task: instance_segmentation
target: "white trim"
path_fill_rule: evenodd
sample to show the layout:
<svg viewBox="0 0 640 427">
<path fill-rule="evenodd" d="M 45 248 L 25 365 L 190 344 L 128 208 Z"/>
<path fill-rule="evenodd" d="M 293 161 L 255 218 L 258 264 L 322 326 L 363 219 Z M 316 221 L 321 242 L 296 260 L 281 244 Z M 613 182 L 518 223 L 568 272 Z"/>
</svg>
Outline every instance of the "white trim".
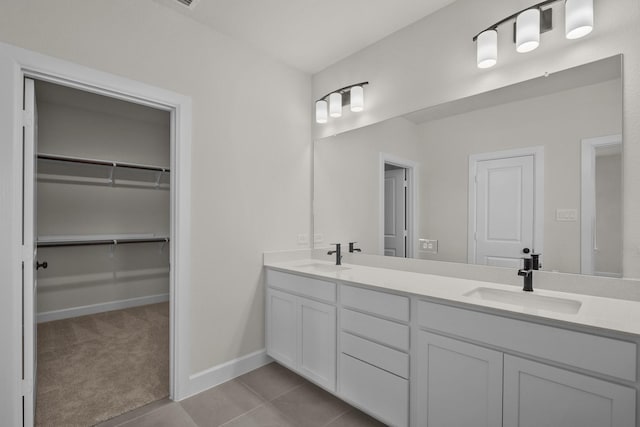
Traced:
<svg viewBox="0 0 640 427">
<path fill-rule="evenodd" d="M 76 317 L 128 308 L 153 304 L 169 301 L 169 293 L 140 297 L 94 304 L 82 306 L 39 313 L 37 315 L 37 322 L 40 323 Z"/>
<path fill-rule="evenodd" d="M 477 168 L 477 163 L 481 161 L 494 160 L 517 157 L 528 156 L 533 156 L 534 162 L 534 222 L 533 245 L 532 250 L 538 253 L 542 254 L 544 250 L 544 146 L 529 147 L 469 155 L 468 200 L 468 249 L 467 262 L 470 264 L 475 264 L 476 254 L 476 242 L 475 238 L 476 228 L 476 212 L 477 190 L 476 182 Z"/>
<path fill-rule="evenodd" d="M 418 241 L 416 238 L 416 226 L 418 215 L 418 204 L 416 203 L 418 191 L 418 173 L 419 163 L 398 157 L 392 154 L 380 152 L 379 157 L 379 202 L 378 241 L 378 254 L 384 257 L 384 196 L 385 164 L 389 164 L 403 168 L 407 170 L 407 182 L 409 189 L 407 234 L 408 240 L 406 258 L 412 258 L 417 252 L 417 247 Z"/>
<path fill-rule="evenodd" d="M 180 94 L 9 45 L 0 42 L 0 140 L 6 142 L 0 145 L 0 225 L 3 238 L 0 244 L 0 269 L 10 284 L 4 298 L 0 299 L 0 335 L 7 341 L 6 350 L 0 353 L 0 382 L 4 385 L 0 391 L 0 410 L 7 425 L 22 425 L 21 372 L 22 357 L 21 350 L 21 235 L 22 209 L 21 125 L 19 114 L 22 97 L 22 82 L 25 75 L 47 80 L 171 111 L 171 242 L 170 308 L 171 312 L 170 396 L 177 401 L 184 396 L 189 384 L 189 352 L 190 226 L 190 194 L 192 115 L 191 98 Z"/>
<path fill-rule="evenodd" d="M 267 354 L 265 349 L 260 350 L 194 374 L 189 377 L 190 385 L 188 392 L 181 398 L 186 398 L 207 390 L 274 361 Z"/>
<path fill-rule="evenodd" d="M 595 195 L 595 162 L 596 148 L 622 145 L 622 134 L 616 134 L 607 136 L 583 139 L 581 146 L 582 155 L 581 172 L 581 274 L 608 277 L 623 277 L 620 275 L 611 275 L 615 273 L 596 272 L 594 266 L 593 255 L 595 239 L 596 204 Z"/>
</svg>

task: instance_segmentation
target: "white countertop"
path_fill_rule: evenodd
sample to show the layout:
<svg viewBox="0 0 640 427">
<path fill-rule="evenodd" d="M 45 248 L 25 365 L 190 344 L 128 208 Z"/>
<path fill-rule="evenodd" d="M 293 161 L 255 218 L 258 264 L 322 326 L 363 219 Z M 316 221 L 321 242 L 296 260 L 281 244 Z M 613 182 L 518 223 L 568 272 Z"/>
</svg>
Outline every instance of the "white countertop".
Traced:
<svg viewBox="0 0 640 427">
<path fill-rule="evenodd" d="M 336 271 L 323 271 L 309 265 L 322 265 L 331 270 L 333 263 L 310 258 L 278 262 L 265 262 L 265 266 L 274 269 L 367 286 L 379 289 L 438 299 L 508 312 L 528 316 L 625 333 L 640 335 L 640 302 L 545 290 L 536 290 L 534 274 L 534 293 L 521 293 L 528 297 L 542 296 L 568 299 L 581 302 L 581 306 L 577 314 L 571 314 L 473 298 L 465 295 L 480 287 L 517 292 L 518 288 L 508 285 L 449 277 L 349 264 L 343 264 L 347 269 Z"/>
</svg>

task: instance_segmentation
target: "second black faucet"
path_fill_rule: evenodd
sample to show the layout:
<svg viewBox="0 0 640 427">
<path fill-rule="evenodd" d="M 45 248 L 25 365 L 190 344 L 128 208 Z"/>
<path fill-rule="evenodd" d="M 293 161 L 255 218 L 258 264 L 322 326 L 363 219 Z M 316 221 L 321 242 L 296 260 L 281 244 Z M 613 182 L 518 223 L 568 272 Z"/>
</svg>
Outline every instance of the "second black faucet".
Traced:
<svg viewBox="0 0 640 427">
<path fill-rule="evenodd" d="M 332 251 L 330 251 L 326 254 L 331 255 L 335 254 L 336 256 L 336 265 L 341 265 L 341 261 L 342 257 L 341 252 L 341 244 L 339 243 L 335 243 L 331 244 L 336 246 L 336 250 Z"/>
</svg>

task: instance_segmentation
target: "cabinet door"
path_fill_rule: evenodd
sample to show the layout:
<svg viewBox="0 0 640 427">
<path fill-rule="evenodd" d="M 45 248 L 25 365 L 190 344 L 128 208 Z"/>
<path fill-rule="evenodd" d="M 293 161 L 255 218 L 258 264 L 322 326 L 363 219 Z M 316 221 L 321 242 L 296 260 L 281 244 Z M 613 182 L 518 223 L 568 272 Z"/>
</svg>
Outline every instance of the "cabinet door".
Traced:
<svg viewBox="0 0 640 427">
<path fill-rule="evenodd" d="M 330 305 L 300 298 L 300 317 L 299 368 L 300 372 L 319 384 L 331 390 L 335 390 L 336 376 L 336 341 L 337 337 L 336 326 L 336 308 Z"/>
<path fill-rule="evenodd" d="M 271 289 L 267 289 L 266 318 L 266 334 L 267 352 L 269 356 L 292 369 L 296 369 L 297 351 L 297 298 L 292 295 Z"/>
<path fill-rule="evenodd" d="M 417 406 L 418 425 L 422 427 L 494 427 L 502 425 L 502 367 L 503 357 L 502 353 L 460 341 L 421 331 L 418 346 L 418 359 L 417 398 L 415 402 Z"/>
<path fill-rule="evenodd" d="M 605 381 L 512 356 L 505 355 L 504 366 L 504 427 L 635 427 L 635 407 L 636 395 L 635 390 Z"/>
</svg>

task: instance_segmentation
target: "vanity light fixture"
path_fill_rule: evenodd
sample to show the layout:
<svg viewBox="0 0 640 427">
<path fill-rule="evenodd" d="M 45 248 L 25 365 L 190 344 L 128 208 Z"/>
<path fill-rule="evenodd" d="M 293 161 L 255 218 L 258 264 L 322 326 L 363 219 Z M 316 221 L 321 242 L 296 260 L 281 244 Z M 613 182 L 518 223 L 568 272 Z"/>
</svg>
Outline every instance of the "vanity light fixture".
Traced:
<svg viewBox="0 0 640 427">
<path fill-rule="evenodd" d="M 324 100 L 318 100 L 316 103 L 316 122 L 322 124 L 327 123 L 328 119 L 328 105 L 327 101 L 323 99 Z"/>
<path fill-rule="evenodd" d="M 546 0 L 520 11 L 494 24 L 481 32 L 472 39 L 477 45 L 477 68 L 489 68 L 497 64 L 497 35 L 498 27 L 509 21 L 514 21 L 514 40 L 517 52 L 524 53 L 534 51 L 540 44 L 540 34 L 553 29 L 553 11 L 551 7 L 544 9 L 542 8 L 560 1 L 565 1 L 565 33 L 567 39 L 575 39 L 586 36 L 593 30 L 594 14 L 593 0 Z"/>
<path fill-rule="evenodd" d="M 329 115 L 334 118 L 340 117 L 342 114 L 342 93 L 331 93 L 329 96 Z"/>
<path fill-rule="evenodd" d="M 540 35 L 541 27 L 540 20 L 541 14 L 540 9 L 536 8 L 523 11 L 516 17 L 516 51 L 520 53 L 525 53 L 536 49 L 540 43 Z"/>
<path fill-rule="evenodd" d="M 341 117 L 343 107 L 349 104 L 351 112 L 360 112 L 364 110 L 364 87 L 369 82 L 362 82 L 356 84 L 347 86 L 330 93 L 317 100 L 315 104 L 316 108 L 316 123 L 323 124 L 328 122 L 328 116 L 336 118 Z"/>
<path fill-rule="evenodd" d="M 594 15 L 593 0 L 566 0 L 565 7 L 565 33 L 567 39 L 575 39 L 583 37 L 590 33 L 593 29 L 594 19 Z"/>
<path fill-rule="evenodd" d="M 485 31 L 478 35 L 477 42 L 477 62 L 478 68 L 489 68 L 495 65 L 497 61 L 498 48 L 497 39 L 498 34 L 496 29 L 491 29 Z"/>
</svg>

